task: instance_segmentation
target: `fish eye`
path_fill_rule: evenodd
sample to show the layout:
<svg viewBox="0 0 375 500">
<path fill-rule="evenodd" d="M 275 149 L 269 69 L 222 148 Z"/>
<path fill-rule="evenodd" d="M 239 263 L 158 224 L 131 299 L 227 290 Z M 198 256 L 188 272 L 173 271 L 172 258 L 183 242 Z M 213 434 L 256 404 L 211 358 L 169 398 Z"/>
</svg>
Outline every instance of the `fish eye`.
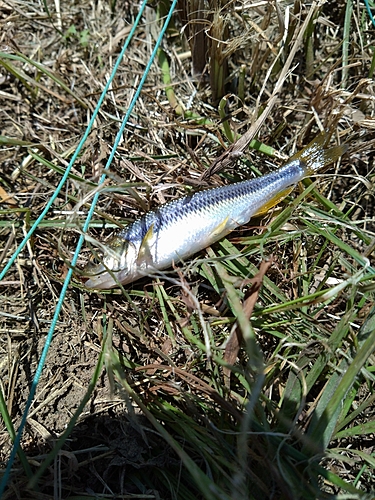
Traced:
<svg viewBox="0 0 375 500">
<path fill-rule="evenodd" d="M 96 251 L 92 254 L 89 260 L 89 264 L 93 266 L 95 266 L 100 265 L 103 261 L 103 252 L 100 250 Z"/>
</svg>

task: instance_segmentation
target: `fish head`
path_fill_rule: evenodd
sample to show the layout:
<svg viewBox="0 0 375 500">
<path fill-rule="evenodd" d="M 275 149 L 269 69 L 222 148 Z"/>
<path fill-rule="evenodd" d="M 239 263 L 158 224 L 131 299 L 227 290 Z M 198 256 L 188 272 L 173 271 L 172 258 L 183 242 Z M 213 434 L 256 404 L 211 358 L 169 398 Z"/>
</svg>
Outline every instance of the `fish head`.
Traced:
<svg viewBox="0 0 375 500">
<path fill-rule="evenodd" d="M 82 271 L 82 277 L 87 288 L 100 289 L 108 289 L 134 281 L 137 267 L 137 257 L 138 253 L 135 246 L 132 242 L 116 236 L 110 240 L 106 244 L 102 244 L 94 250 L 88 262 L 84 267 Z"/>
</svg>

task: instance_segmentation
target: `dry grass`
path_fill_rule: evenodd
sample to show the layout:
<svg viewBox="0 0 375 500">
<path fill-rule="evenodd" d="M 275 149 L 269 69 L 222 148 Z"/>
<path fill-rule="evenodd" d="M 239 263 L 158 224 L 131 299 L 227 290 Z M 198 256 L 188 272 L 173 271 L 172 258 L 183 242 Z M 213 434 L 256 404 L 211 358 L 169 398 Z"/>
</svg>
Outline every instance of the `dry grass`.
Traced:
<svg viewBox="0 0 375 500">
<path fill-rule="evenodd" d="M 0 385 L 13 428 L 19 427 L 34 375 L 76 245 L 95 191 L 101 192 L 89 234 L 100 241 L 138 215 L 198 187 L 216 185 L 269 172 L 324 128 L 332 128 L 335 141 L 349 143 L 349 152 L 336 167 L 296 192 L 265 218 L 230 236 L 181 268 L 157 280 L 144 279 L 125 289 L 97 294 L 86 291 L 76 275 L 66 295 L 21 443 L 29 468 L 17 457 L 3 498 L 177 498 L 181 499 L 320 498 L 348 494 L 352 499 L 372 490 L 374 469 L 373 374 L 374 205 L 372 187 L 375 138 L 372 27 L 361 2 L 356 2 L 350 12 L 345 0 L 308 4 L 244 0 L 231 2 L 186 2 L 187 10 L 175 16 L 132 114 L 104 184 L 97 186 L 122 119 L 143 74 L 169 3 L 161 2 L 147 8 L 82 151 L 57 199 L 0 284 Z M 133 2 L 48 4 L 48 12 L 40 4 L 10 1 L 0 3 L 0 100 L 1 160 L 0 183 L 0 260 L 2 269 L 46 206 L 81 139 L 138 9 Z M 0 464 L 4 470 L 12 447 L 12 428 L 0 424 Z M 271 255 L 274 259 L 265 276 L 258 276 L 258 287 L 247 282 Z M 78 265 L 85 263 L 90 250 L 84 249 Z M 27 474 L 39 475 L 32 489 Z M 202 29 L 205 52 L 199 51 Z"/>
</svg>

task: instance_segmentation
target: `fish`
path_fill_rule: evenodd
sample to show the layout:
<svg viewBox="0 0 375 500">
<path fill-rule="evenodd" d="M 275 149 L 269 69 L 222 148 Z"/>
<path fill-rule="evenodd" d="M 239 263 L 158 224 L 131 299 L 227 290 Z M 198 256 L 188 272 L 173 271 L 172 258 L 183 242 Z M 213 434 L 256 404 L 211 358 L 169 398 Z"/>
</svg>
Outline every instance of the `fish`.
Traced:
<svg viewBox="0 0 375 500">
<path fill-rule="evenodd" d="M 162 205 L 158 209 L 148 212 L 122 229 L 106 243 L 98 242 L 88 262 L 82 270 L 82 279 L 86 288 L 102 290 L 131 283 L 143 277 L 152 275 L 171 267 L 174 263 L 185 260 L 221 239 L 237 228 L 248 223 L 252 217 L 265 213 L 289 194 L 299 181 L 320 171 L 343 155 L 348 150 L 346 145 L 326 147 L 330 136 L 326 133 L 321 133 L 303 149 L 291 157 L 282 167 L 275 171 L 257 178 L 195 192 Z"/>
</svg>

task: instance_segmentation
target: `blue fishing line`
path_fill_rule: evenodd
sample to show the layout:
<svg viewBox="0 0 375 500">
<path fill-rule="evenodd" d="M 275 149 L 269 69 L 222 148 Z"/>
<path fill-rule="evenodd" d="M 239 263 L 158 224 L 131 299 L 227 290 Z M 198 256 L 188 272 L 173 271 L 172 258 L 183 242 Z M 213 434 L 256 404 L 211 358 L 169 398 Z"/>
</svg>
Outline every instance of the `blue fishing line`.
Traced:
<svg viewBox="0 0 375 500">
<path fill-rule="evenodd" d="M 13 256 L 0 274 L 0 281 L 4 277 L 7 272 L 51 206 L 65 182 L 75 161 L 87 138 L 108 89 L 114 77 L 137 27 L 147 4 L 147 0 L 143 0 L 137 17 L 118 58 L 108 81 L 100 97 L 86 131 L 75 152 L 67 168 L 65 173 L 57 187 L 55 192 L 49 201 L 46 207 L 33 225 Z M 12 451 L 6 468 L 0 483 L 0 498 L 1 498 L 8 482 L 10 473 L 21 439 L 26 422 L 28 413 L 33 400 L 51 342 L 56 325 L 72 274 L 72 269 L 70 268 L 65 279 L 46 340 L 34 377 L 31 387 L 30 392 L 16 437 L 15 438 Z M 98 197 L 98 192 L 95 196 L 84 227 L 86 232 L 93 214 Z M 72 267 L 76 264 L 80 250 L 85 237 L 81 234 L 72 262 Z M 176 2 L 174 2 L 169 15 L 158 40 L 157 47 L 159 46 L 163 35 L 170 20 Z M 130 107 L 126 116 L 126 121 L 128 120 L 131 112 L 140 93 L 141 87 L 134 97 Z M 126 123 L 124 119 L 124 123 L 121 127 L 113 148 L 117 147 Z M 147 72 L 149 71 L 152 61 L 151 59 L 146 68 Z M 142 86 L 147 74 L 145 70 L 144 78 L 141 80 Z M 115 150 L 110 157 L 112 162 Z M 105 175 L 103 175 L 100 182 L 104 181 Z M 157 48 L 152 54 L 155 56 Z M 107 165 L 111 164 L 108 160 Z"/>
<path fill-rule="evenodd" d="M 373 16 L 372 12 L 370 8 L 368 0 L 364 0 L 365 5 L 369 16 L 375 28 L 375 20 Z"/>
<path fill-rule="evenodd" d="M 63 176 L 54 193 L 51 197 L 45 208 L 36 220 L 23 240 L 0 274 L 0 281 L 2 280 L 36 229 L 52 205 L 66 181 L 70 173 L 70 171 L 82 148 L 90 132 L 99 110 L 111 83 L 116 73 L 118 68 L 121 63 L 126 50 L 133 36 L 142 14 L 147 4 L 147 0 L 143 0 L 141 7 L 133 26 L 126 40 L 123 48 L 118 58 L 108 81 L 98 101 L 98 103 L 93 113 L 92 117 L 82 138 L 66 169 L 65 173 Z"/>
</svg>

